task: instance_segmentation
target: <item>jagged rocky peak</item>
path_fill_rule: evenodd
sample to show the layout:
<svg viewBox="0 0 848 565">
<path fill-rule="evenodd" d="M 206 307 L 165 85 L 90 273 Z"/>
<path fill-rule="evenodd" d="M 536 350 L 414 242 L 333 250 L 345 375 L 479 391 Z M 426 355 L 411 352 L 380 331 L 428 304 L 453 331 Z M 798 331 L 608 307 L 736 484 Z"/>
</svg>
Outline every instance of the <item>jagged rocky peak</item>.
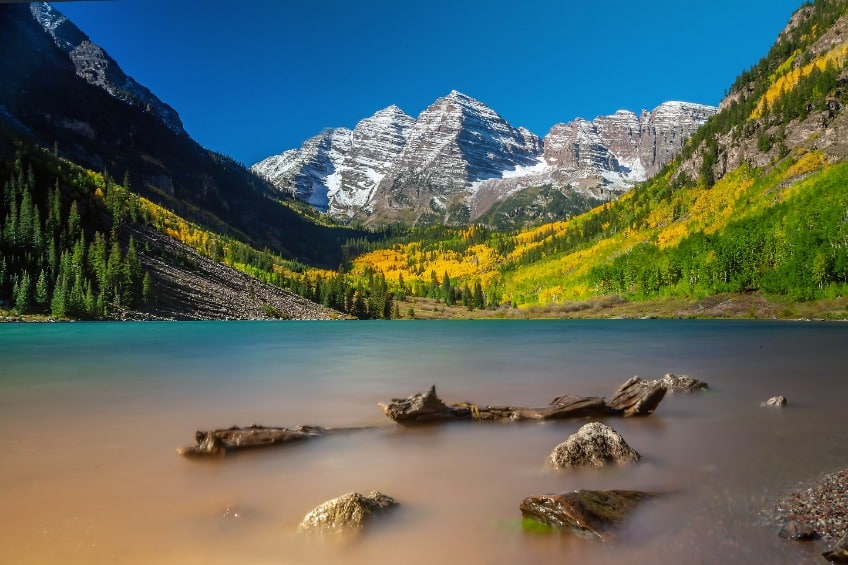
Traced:
<svg viewBox="0 0 848 565">
<path fill-rule="evenodd" d="M 391 168 L 405 145 L 414 120 L 396 105 L 392 105 L 359 122 L 352 131 L 346 128 L 329 129 L 306 141 L 300 148 L 269 157 L 252 166 L 250 170 L 264 177 L 280 189 L 308 202 L 317 208 L 336 216 L 349 217 L 368 205 L 368 196 Z"/>
<path fill-rule="evenodd" d="M 94 43 L 64 15 L 46 2 L 32 2 L 29 7 L 33 17 L 52 38 L 56 46 L 66 54 L 74 65 L 78 75 L 89 83 L 103 89 L 111 95 L 131 105 L 136 106 L 157 117 L 171 130 L 180 134 L 185 134 L 181 120 L 174 109 L 157 98 L 150 90 L 136 82 L 133 78 L 125 74 L 115 60 L 98 45 Z"/>
<path fill-rule="evenodd" d="M 464 187 L 474 181 L 500 176 L 504 169 L 535 164 L 541 151 L 541 139 L 524 128 L 515 129 L 493 110 L 484 104 L 454 89 L 450 94 L 437 100 L 420 114 L 410 135 L 410 140 L 401 158 L 413 165 L 442 165 L 462 176 L 451 179 Z"/>
<path fill-rule="evenodd" d="M 554 168 L 613 170 L 618 169 L 618 161 L 608 148 L 602 135 L 605 129 L 612 129 L 612 127 L 603 128 L 597 123 L 578 118 L 571 122 L 554 125 L 544 140 L 544 155 L 546 163 Z"/>
<path fill-rule="evenodd" d="M 609 172 L 630 175 L 632 183 L 642 181 L 658 171 L 681 149 L 685 141 L 718 110 L 714 107 L 684 102 L 666 102 L 651 111 L 643 110 L 639 116 L 630 111 L 620 110 L 610 116 L 599 116 L 590 122 L 580 118 L 568 123 L 555 125 L 545 139 L 545 160 L 550 166 L 577 169 L 593 169 L 600 173 Z"/>
</svg>

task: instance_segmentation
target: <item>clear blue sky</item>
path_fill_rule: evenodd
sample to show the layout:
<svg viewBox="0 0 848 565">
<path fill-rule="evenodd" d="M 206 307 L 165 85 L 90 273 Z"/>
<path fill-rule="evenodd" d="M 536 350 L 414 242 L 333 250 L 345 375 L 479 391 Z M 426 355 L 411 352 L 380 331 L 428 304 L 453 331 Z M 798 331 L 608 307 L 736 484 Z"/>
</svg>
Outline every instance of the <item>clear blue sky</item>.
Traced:
<svg viewBox="0 0 848 565">
<path fill-rule="evenodd" d="M 543 137 L 553 124 L 579 116 L 590 119 L 622 108 L 638 111 L 671 99 L 717 104 L 738 74 L 763 57 L 802 0 L 621 1 L 513 0 L 118 0 L 106 2 L 62 2 L 55 5 L 117 60 L 124 70 L 178 111 L 188 132 L 202 144 L 247 164 L 297 146 L 326 127 L 349 126 L 393 103 L 414 117 L 437 98 L 457 89 L 487 104 L 515 126 L 523 126 Z"/>
</svg>

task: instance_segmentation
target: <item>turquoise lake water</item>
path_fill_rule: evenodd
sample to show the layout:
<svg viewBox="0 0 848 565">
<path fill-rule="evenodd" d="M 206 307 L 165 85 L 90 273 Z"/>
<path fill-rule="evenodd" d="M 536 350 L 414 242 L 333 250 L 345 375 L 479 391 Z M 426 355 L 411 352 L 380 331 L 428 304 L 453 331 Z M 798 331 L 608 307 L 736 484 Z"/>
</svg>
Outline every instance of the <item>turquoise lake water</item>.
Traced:
<svg viewBox="0 0 848 565">
<path fill-rule="evenodd" d="M 637 562 L 651 563 L 812 562 L 822 545 L 799 546 L 780 540 L 758 514 L 788 491 L 827 472 L 848 467 L 848 413 L 843 406 L 848 386 L 848 323 L 647 321 L 542 321 L 247 322 L 0 324 L 1 501 L 0 558 L 1 563 L 372 563 L 402 559 L 404 563 L 459 562 L 474 563 Z M 630 468 L 563 473 L 544 468 L 545 457 L 586 421 L 507 424 L 464 424 L 406 429 L 389 424 L 375 403 L 421 391 L 434 384 L 445 401 L 542 407 L 561 394 L 609 395 L 631 375 L 654 378 L 669 372 L 689 374 L 710 383 L 711 391 L 697 396 L 667 396 L 654 415 L 643 419 L 607 419 L 646 460 Z M 604 544 L 526 534 L 516 527 L 519 502 L 528 495 L 579 488 L 631 488 L 671 493 L 639 510 L 612 542 Z M 176 455 L 175 448 L 192 443 L 195 430 L 255 423 L 269 425 L 376 426 L 370 430 L 210 461 L 188 461 Z M 317 504 L 352 490 L 380 490 L 400 500 L 399 510 L 354 542 L 308 539 L 295 533 L 298 521 Z M 785 410 L 759 408 L 759 402 L 779 393 L 790 399 Z"/>
</svg>

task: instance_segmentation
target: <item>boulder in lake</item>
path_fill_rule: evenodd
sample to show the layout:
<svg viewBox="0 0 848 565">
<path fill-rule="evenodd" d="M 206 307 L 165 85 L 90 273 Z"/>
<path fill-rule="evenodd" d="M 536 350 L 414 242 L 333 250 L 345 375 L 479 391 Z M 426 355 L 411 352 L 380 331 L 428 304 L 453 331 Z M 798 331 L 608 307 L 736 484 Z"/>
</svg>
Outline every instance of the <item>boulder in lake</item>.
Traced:
<svg viewBox="0 0 848 565">
<path fill-rule="evenodd" d="M 607 405 L 624 416 L 640 416 L 652 414 L 667 392 L 666 386 L 659 380 L 651 381 L 645 381 L 639 377 L 635 376 L 626 381 L 612 396 Z"/>
<path fill-rule="evenodd" d="M 823 553 L 823 555 L 828 561 L 836 563 L 848 563 L 848 534 L 845 534 L 836 544 L 833 548 Z"/>
<path fill-rule="evenodd" d="M 787 399 L 783 396 L 775 396 L 770 398 L 766 401 L 761 403 L 760 407 L 782 407 L 787 405 Z"/>
<path fill-rule="evenodd" d="M 548 463 L 556 469 L 561 469 L 577 467 L 600 467 L 616 464 L 627 464 L 640 461 L 642 457 L 612 428 L 599 422 L 592 422 L 583 426 L 564 442 L 558 445 L 548 457 Z"/>
<path fill-rule="evenodd" d="M 334 533 L 359 531 L 374 515 L 398 504 L 393 498 L 377 491 L 373 491 L 366 496 L 357 492 L 351 492 L 321 504 L 306 515 L 297 529 L 302 533 L 320 533 L 329 532 Z"/>
<path fill-rule="evenodd" d="M 662 379 L 657 379 L 652 382 L 658 382 L 664 385 L 669 393 L 676 394 L 684 393 L 685 394 L 699 392 L 706 390 L 709 388 L 707 383 L 687 375 L 676 375 L 670 373 L 665 375 Z"/>
<path fill-rule="evenodd" d="M 531 496 L 524 499 L 521 503 L 520 508 L 524 518 L 540 523 L 558 530 L 567 530 L 577 534 L 606 541 L 623 520 L 632 513 L 642 501 L 654 495 L 645 492 L 624 490 L 599 491 L 591 490 L 578 490 L 573 492 L 563 494 Z"/>
</svg>

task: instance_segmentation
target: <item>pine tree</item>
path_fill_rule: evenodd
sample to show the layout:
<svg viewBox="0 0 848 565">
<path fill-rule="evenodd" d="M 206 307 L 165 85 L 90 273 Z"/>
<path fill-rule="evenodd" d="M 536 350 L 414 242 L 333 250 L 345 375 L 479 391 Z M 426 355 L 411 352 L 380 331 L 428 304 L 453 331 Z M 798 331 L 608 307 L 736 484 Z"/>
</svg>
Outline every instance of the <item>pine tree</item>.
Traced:
<svg viewBox="0 0 848 565">
<path fill-rule="evenodd" d="M 451 284 L 451 280 L 447 272 L 445 270 L 443 277 L 441 288 L 441 293 L 444 300 L 445 304 L 450 306 L 454 304 L 454 298 Z"/>
<path fill-rule="evenodd" d="M 151 296 L 152 288 L 152 283 L 151 278 L 149 272 L 145 272 L 143 279 L 142 286 L 142 299 L 144 304 L 148 304 Z"/>
<path fill-rule="evenodd" d="M 119 244 L 116 240 L 112 245 L 107 261 L 107 283 L 105 291 L 107 300 L 114 300 L 120 304 L 124 276 L 123 261 Z"/>
<path fill-rule="evenodd" d="M 14 290 L 15 300 L 15 307 L 18 313 L 21 314 L 28 310 L 30 305 L 30 293 L 31 281 L 29 273 L 24 270 Z"/>
<path fill-rule="evenodd" d="M 68 218 L 68 237 L 69 241 L 76 241 L 79 237 L 81 233 L 81 219 L 77 203 L 75 199 L 71 205 Z"/>
<path fill-rule="evenodd" d="M 48 301 L 49 295 L 48 280 L 46 271 L 43 268 L 40 272 L 36 285 L 35 294 L 35 303 L 40 307 L 46 306 Z"/>
<path fill-rule="evenodd" d="M 481 281 L 477 280 L 474 285 L 472 304 L 474 308 L 481 309 L 485 308 L 485 301 L 482 288 Z"/>
</svg>

